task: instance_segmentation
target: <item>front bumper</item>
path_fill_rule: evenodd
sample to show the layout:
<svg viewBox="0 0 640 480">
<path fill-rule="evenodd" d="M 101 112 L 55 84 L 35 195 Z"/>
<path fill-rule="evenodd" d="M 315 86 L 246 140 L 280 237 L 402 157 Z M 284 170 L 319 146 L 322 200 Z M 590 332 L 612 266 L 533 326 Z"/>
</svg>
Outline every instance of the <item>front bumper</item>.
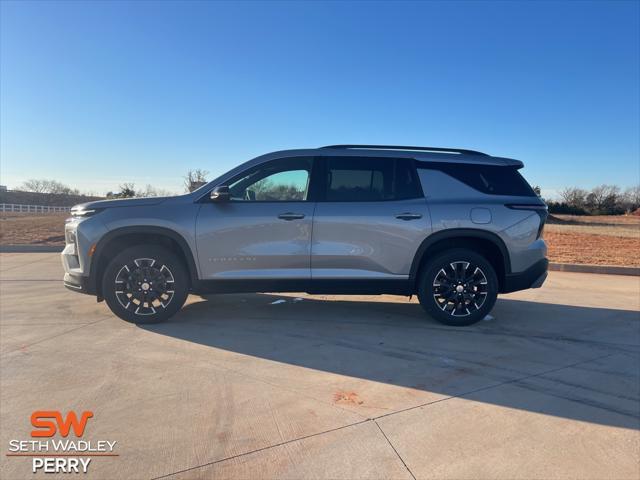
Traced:
<svg viewBox="0 0 640 480">
<path fill-rule="evenodd" d="M 79 258 L 76 244 L 67 244 L 61 255 L 61 258 L 64 271 L 63 283 L 66 288 L 73 291 L 92 295 L 96 294 L 95 282 L 92 275 L 88 276 L 84 275 L 79 263 Z"/>
<path fill-rule="evenodd" d="M 63 283 L 68 289 L 78 292 L 95 295 L 97 291 L 94 270 L 92 266 L 92 255 L 95 244 L 104 236 L 106 229 L 102 222 L 95 216 L 72 218 L 65 223 L 65 238 L 66 244 L 61 256 L 64 275 Z"/>
<path fill-rule="evenodd" d="M 547 277 L 548 263 L 549 265 L 548 259 L 544 258 L 534 264 L 525 271 L 506 275 L 500 293 L 508 293 L 531 288 L 540 288 L 546 279 Z"/>
<path fill-rule="evenodd" d="M 95 295 L 95 288 L 91 288 L 91 282 L 89 277 L 85 277 L 68 273 L 64 274 L 63 282 L 64 286 L 68 289 L 76 292 L 83 293 L 91 295 Z"/>
</svg>

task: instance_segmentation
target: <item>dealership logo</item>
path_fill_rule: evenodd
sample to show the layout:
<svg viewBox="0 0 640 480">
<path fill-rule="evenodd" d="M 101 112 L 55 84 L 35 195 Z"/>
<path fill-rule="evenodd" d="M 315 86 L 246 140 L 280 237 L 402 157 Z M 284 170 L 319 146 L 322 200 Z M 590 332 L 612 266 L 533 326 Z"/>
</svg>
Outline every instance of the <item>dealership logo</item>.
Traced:
<svg viewBox="0 0 640 480">
<path fill-rule="evenodd" d="M 27 457 L 31 459 L 33 473 L 41 472 L 48 473 L 87 473 L 91 462 L 94 457 L 115 457 L 120 456 L 113 452 L 117 441 L 103 440 L 82 440 L 89 421 L 95 415 L 90 411 L 84 411 L 79 415 L 73 411 L 68 411 L 65 416 L 61 411 L 38 410 L 33 412 L 30 418 L 31 425 L 35 428 L 31 431 L 32 440 L 23 440 L 13 439 L 9 441 L 9 450 L 8 457 Z M 63 439 L 52 438 L 57 435 Z"/>
<path fill-rule="evenodd" d="M 68 413 L 66 419 L 63 419 L 61 412 L 57 411 L 35 411 L 31 416 L 31 423 L 36 429 L 31 432 L 31 437 L 53 437 L 56 433 L 56 427 L 62 437 L 67 437 L 71 428 L 74 430 L 76 437 L 82 437 L 87 422 L 89 418 L 93 417 L 93 412 L 89 411 L 83 412 L 79 421 L 75 412 L 72 411 Z M 52 421 L 49 419 L 55 419 L 55 423 Z"/>
</svg>

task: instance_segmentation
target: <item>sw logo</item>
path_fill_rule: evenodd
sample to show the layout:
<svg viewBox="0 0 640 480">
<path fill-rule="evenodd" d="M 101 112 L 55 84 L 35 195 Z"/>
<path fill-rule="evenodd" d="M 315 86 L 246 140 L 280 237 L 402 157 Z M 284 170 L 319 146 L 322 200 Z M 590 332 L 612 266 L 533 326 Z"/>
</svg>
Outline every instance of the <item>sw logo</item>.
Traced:
<svg viewBox="0 0 640 480">
<path fill-rule="evenodd" d="M 89 411 L 83 411 L 79 420 L 76 413 L 72 411 L 68 413 L 66 419 L 63 419 L 61 412 L 57 411 L 34 411 L 31 416 L 31 425 L 40 430 L 34 430 L 30 433 L 32 437 L 53 437 L 58 430 L 61 436 L 66 438 L 72 427 L 76 437 L 82 437 L 87 423 L 88 419 L 93 417 L 93 412 Z M 51 419 L 55 419 L 55 424 Z"/>
</svg>

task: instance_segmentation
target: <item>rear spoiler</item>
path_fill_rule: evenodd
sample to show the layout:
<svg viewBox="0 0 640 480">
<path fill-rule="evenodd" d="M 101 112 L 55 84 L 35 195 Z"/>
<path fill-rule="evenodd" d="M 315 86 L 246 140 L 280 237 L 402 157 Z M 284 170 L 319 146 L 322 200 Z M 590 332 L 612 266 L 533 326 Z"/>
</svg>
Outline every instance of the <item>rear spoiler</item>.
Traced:
<svg viewBox="0 0 640 480">
<path fill-rule="evenodd" d="M 429 168 L 430 165 L 437 164 L 454 164 L 461 165 L 459 164 L 477 165 L 500 166 L 509 167 L 517 169 L 520 169 L 524 167 L 523 161 L 513 159 L 489 156 L 483 157 L 477 156 L 475 157 L 469 156 L 459 158 L 445 159 L 440 158 L 431 160 L 429 159 L 416 158 L 415 160 L 419 168 Z"/>
<path fill-rule="evenodd" d="M 515 167 L 516 169 L 520 169 L 524 167 L 524 163 L 523 162 L 519 160 L 501 157 L 492 157 L 494 158 L 503 161 L 505 166 Z"/>
</svg>

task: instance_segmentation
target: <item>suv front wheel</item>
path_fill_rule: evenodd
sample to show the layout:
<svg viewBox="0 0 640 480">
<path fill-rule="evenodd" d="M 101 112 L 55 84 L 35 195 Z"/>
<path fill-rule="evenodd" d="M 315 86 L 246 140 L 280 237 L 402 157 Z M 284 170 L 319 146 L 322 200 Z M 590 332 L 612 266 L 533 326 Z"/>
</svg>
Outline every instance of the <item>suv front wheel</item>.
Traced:
<svg viewBox="0 0 640 480">
<path fill-rule="evenodd" d="M 427 313 L 441 323 L 452 326 L 465 326 L 473 324 L 484 318 L 492 309 L 496 301 L 498 290 L 498 281 L 494 268 L 484 257 L 470 250 L 461 248 L 449 250 L 438 254 L 432 259 L 428 260 L 422 272 L 418 288 L 418 295 L 420 303 Z"/>
<path fill-rule="evenodd" d="M 107 266 L 102 281 L 102 290 L 105 301 L 114 314 L 128 322 L 146 324 L 164 321 L 179 311 L 188 297 L 188 274 L 182 261 L 170 251 L 162 247 L 154 246 L 136 246 L 126 249 L 117 255 Z"/>
</svg>

